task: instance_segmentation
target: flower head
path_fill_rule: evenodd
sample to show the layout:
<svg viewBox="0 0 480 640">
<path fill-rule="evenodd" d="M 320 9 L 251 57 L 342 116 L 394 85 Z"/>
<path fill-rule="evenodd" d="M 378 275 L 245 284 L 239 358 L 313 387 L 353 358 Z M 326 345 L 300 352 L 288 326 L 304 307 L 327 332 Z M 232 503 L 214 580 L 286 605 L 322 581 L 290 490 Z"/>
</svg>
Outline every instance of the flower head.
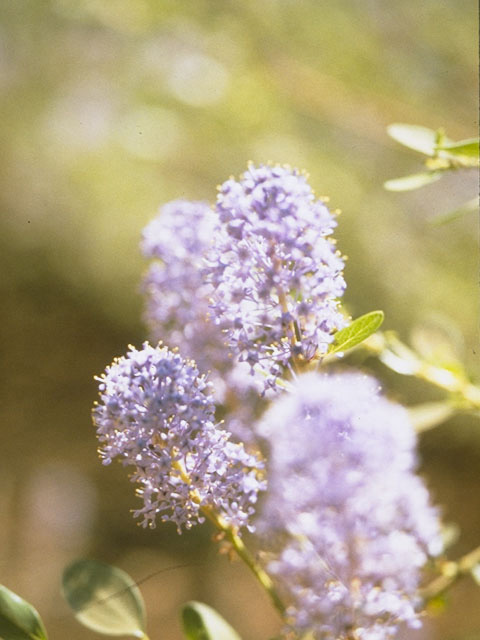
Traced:
<svg viewBox="0 0 480 640">
<path fill-rule="evenodd" d="M 229 416 L 228 429 L 239 440 L 251 442 L 254 436 L 251 427 L 264 403 L 257 389 L 258 384 L 249 373 L 248 365 L 235 362 L 225 344 L 225 336 L 220 326 L 209 320 L 212 285 L 206 282 L 202 270 L 204 257 L 211 244 L 217 215 L 206 203 L 177 200 L 166 204 L 161 209 L 159 215 L 146 226 L 143 232 L 141 247 L 143 254 L 152 261 L 143 279 L 142 290 L 146 299 L 145 318 L 152 341 L 162 340 L 177 348 L 183 356 L 193 358 L 203 371 L 209 371 L 216 401 Z"/>
<path fill-rule="evenodd" d="M 212 307 L 212 316 L 226 334 L 230 349 L 253 367 L 258 363 L 267 371 L 267 384 L 272 385 L 293 356 L 308 359 L 325 354 L 334 331 L 344 325 L 344 318 L 337 308 L 337 298 L 343 294 L 345 283 L 342 275 L 343 261 L 329 236 L 337 223 L 323 202 L 316 200 L 305 176 L 296 170 L 285 167 L 251 166 L 238 182 L 231 178 L 221 186 L 216 208 L 221 223 L 215 234 L 215 244 L 208 256 L 206 274 L 214 288 Z"/>
<path fill-rule="evenodd" d="M 294 391 L 278 399 L 266 414 L 259 428 L 270 446 L 269 491 L 258 526 L 273 553 L 268 566 L 290 603 L 288 612 L 290 623 L 297 629 L 312 629 L 321 640 L 388 640 L 402 621 L 414 627 L 419 625 L 416 609 L 420 570 L 429 556 L 441 551 L 437 513 L 430 505 L 428 493 L 421 479 L 415 475 L 415 435 L 405 410 L 380 396 L 377 381 L 360 374 L 319 375 L 309 374 L 300 377 Z"/>
<path fill-rule="evenodd" d="M 258 479 L 258 469 L 263 465 L 257 457 L 246 453 L 243 446 L 229 441 L 229 434 L 214 424 L 214 403 L 209 382 L 199 373 L 195 363 L 183 359 L 179 354 L 161 346 L 153 347 L 146 342 L 139 351 L 132 346 L 126 356 L 115 360 L 98 379 L 100 383 L 100 402 L 94 407 L 93 418 L 101 446 L 99 450 L 105 465 L 117 457 L 124 465 L 135 467 L 130 479 L 138 484 L 137 494 L 144 499 L 144 507 L 135 511 L 135 515 L 143 518 L 142 525 L 154 527 L 157 515 L 163 521 L 173 520 L 180 532 L 182 526 L 188 528 L 203 520 L 202 509 L 214 508 L 229 524 L 239 528 L 248 524 L 258 492 L 264 488 L 264 482 Z"/>
<path fill-rule="evenodd" d="M 164 205 L 157 216 L 144 228 L 141 246 L 144 256 L 152 261 L 143 279 L 142 290 L 146 299 L 145 319 L 152 341 L 163 340 L 178 348 L 183 356 L 194 358 L 203 371 L 218 370 L 223 371 L 231 366 L 220 329 L 208 320 L 209 303 L 212 287 L 204 281 L 202 273 L 203 257 L 211 243 L 216 216 L 207 203 L 176 200 Z"/>
</svg>

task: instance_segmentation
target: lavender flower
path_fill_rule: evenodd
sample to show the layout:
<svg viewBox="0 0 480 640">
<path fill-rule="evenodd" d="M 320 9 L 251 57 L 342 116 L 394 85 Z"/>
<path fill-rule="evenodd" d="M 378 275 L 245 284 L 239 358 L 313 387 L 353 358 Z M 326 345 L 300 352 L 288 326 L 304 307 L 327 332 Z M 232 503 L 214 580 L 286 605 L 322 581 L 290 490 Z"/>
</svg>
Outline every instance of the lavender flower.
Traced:
<svg viewBox="0 0 480 640">
<path fill-rule="evenodd" d="M 205 282 L 202 270 L 204 255 L 211 244 L 217 216 L 206 203 L 177 200 L 163 206 L 158 216 L 144 228 L 141 246 L 143 254 L 152 261 L 142 283 L 142 289 L 146 298 L 145 320 L 148 326 L 151 339 L 156 342 L 162 340 L 179 349 L 182 355 L 193 358 L 202 370 L 210 372 L 216 402 L 224 407 L 222 413 L 229 414 L 228 429 L 237 440 L 252 444 L 254 437 L 251 427 L 264 405 L 257 383 L 248 372 L 248 366 L 234 361 L 225 345 L 225 337 L 220 327 L 209 320 L 212 285 Z"/>
<path fill-rule="evenodd" d="M 402 621 L 413 627 L 419 627 L 417 591 L 421 568 L 429 556 L 441 551 L 437 511 L 430 506 L 428 493 L 421 479 L 415 475 L 415 435 L 405 410 L 380 396 L 377 381 L 360 374 L 308 375 L 300 376 L 292 393 L 283 395 L 268 411 L 258 429 L 270 445 L 269 491 L 258 527 L 268 545 L 268 568 L 289 603 L 288 621 L 296 630 L 312 629 L 318 640 L 385 640 L 392 638 Z"/>
<path fill-rule="evenodd" d="M 273 386 L 282 369 L 295 357 L 307 360 L 324 355 L 332 338 L 332 333 L 346 323 L 337 308 L 337 298 L 343 294 L 345 283 L 342 275 L 343 261 L 328 237 L 336 225 L 334 218 L 325 205 L 315 197 L 304 175 L 287 167 L 251 166 L 238 182 L 231 178 L 221 186 L 216 208 L 221 223 L 215 234 L 215 245 L 208 255 L 206 273 L 215 290 L 213 295 L 212 316 L 225 333 L 231 350 L 254 368 L 258 362 L 267 374 L 267 385 Z"/>
<path fill-rule="evenodd" d="M 209 382 L 201 375 L 193 362 L 184 360 L 179 354 L 161 346 L 155 348 L 146 343 L 140 351 L 131 346 L 126 356 L 116 359 L 101 377 L 97 378 L 100 383 L 100 402 L 94 407 L 93 418 L 101 446 L 99 450 L 105 464 L 109 464 L 115 458 L 119 458 L 123 465 L 135 467 L 130 479 L 138 484 L 137 494 L 143 498 L 144 506 L 133 513 L 142 519 L 143 526 L 154 527 L 157 514 L 161 521 L 173 521 L 177 526 L 178 531 L 203 521 L 202 509 L 210 508 L 221 514 L 226 522 L 237 528 L 247 526 L 259 491 L 264 490 L 264 483 L 258 476 L 262 464 L 257 457 L 246 453 L 243 446 L 229 442 L 229 434 L 214 424 L 214 403 Z"/>
<path fill-rule="evenodd" d="M 209 303 L 212 287 L 204 281 L 201 271 L 203 256 L 211 243 L 216 216 L 207 203 L 176 200 L 163 206 L 158 216 L 147 225 L 143 232 L 141 247 L 144 256 L 153 260 L 143 280 L 142 289 L 146 298 L 145 318 L 152 341 L 163 340 L 178 348 L 184 357 L 193 357 L 203 371 L 214 370 L 224 371 L 231 366 L 220 329 L 208 320 Z"/>
</svg>

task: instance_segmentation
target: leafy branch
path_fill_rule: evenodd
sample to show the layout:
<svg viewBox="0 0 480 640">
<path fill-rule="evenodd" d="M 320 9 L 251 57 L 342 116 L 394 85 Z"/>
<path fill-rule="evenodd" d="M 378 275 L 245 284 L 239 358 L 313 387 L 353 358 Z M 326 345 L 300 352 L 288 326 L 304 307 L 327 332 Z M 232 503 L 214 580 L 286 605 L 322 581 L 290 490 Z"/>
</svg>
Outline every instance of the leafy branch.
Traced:
<svg viewBox="0 0 480 640">
<path fill-rule="evenodd" d="M 386 181 L 383 186 L 389 191 L 406 191 L 415 189 L 439 180 L 446 171 L 475 168 L 479 166 L 479 138 L 473 138 L 454 142 L 447 137 L 443 129 L 433 130 L 423 126 L 404 124 L 391 124 L 387 129 L 388 134 L 399 143 L 426 156 L 424 163 L 426 171 Z"/>
<path fill-rule="evenodd" d="M 480 388 L 469 381 L 462 367 L 455 368 L 443 366 L 426 361 L 417 353 L 400 340 L 395 332 L 379 332 L 362 343 L 362 347 L 379 358 L 382 363 L 392 370 L 403 375 L 415 376 L 449 393 L 452 405 L 458 409 L 480 411 Z"/>
</svg>

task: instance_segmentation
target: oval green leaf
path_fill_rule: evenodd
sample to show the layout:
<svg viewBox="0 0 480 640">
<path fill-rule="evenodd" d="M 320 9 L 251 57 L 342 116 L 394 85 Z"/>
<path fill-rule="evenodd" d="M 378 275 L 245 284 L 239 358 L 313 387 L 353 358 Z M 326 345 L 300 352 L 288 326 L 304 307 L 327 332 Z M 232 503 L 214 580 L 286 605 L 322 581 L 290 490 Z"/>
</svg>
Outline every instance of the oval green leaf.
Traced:
<svg viewBox="0 0 480 640">
<path fill-rule="evenodd" d="M 437 150 L 447 151 L 451 155 L 478 159 L 479 155 L 479 138 L 470 138 L 472 139 L 467 139 L 456 142 L 445 143 L 437 146 Z"/>
<path fill-rule="evenodd" d="M 16 594 L 4 586 L 0 584 L 0 638 L 4 638 L 7 640 L 47 640 L 47 634 L 41 618 L 35 608 Z"/>
<path fill-rule="evenodd" d="M 242 640 L 237 632 L 211 607 L 203 603 L 193 601 L 186 604 L 182 610 L 182 619 L 183 629 L 186 640 Z"/>
<path fill-rule="evenodd" d="M 384 188 L 390 191 L 406 191 L 413 190 L 434 182 L 441 178 L 442 172 L 440 171 L 429 171 L 410 175 L 395 179 L 392 179 L 384 182 Z"/>
<path fill-rule="evenodd" d="M 334 334 L 334 340 L 329 349 L 328 354 L 343 352 L 356 346 L 362 342 L 376 331 L 381 325 L 384 319 L 384 315 L 383 311 L 377 310 L 368 313 L 356 319 L 348 326 Z"/>
<path fill-rule="evenodd" d="M 128 635 L 140 638 L 145 637 L 145 609 L 143 599 L 139 590 L 130 576 L 118 568 L 89 559 L 76 561 L 65 569 L 63 576 L 63 593 L 68 603 L 75 613 L 77 620 L 85 626 L 100 633 L 113 636 Z"/>
<path fill-rule="evenodd" d="M 387 130 L 389 136 L 404 146 L 420 152 L 430 156 L 434 155 L 437 139 L 437 132 L 431 129 L 422 126 L 399 123 L 388 125 Z"/>
</svg>

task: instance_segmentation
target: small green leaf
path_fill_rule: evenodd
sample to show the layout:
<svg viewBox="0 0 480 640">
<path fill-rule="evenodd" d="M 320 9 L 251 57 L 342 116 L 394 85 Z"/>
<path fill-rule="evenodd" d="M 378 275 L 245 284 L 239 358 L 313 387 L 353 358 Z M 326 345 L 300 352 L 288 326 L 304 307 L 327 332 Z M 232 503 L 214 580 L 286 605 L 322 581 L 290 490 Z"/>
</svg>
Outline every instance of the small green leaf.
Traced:
<svg viewBox="0 0 480 640">
<path fill-rule="evenodd" d="M 471 574 L 477 584 L 480 586 L 480 563 L 477 563 L 471 570 Z"/>
<path fill-rule="evenodd" d="M 75 613 L 77 620 L 85 626 L 100 633 L 114 636 L 128 635 L 140 638 L 145 637 L 145 611 L 143 599 L 139 590 L 130 576 L 118 568 L 92 560 L 78 560 L 65 569 L 63 576 L 63 593 L 68 603 Z"/>
<path fill-rule="evenodd" d="M 186 640 L 242 640 L 238 634 L 214 609 L 207 605 L 199 602 L 192 601 L 186 604 L 182 610 L 182 617 L 183 629 Z"/>
<path fill-rule="evenodd" d="M 436 616 L 444 612 L 447 606 L 447 593 L 443 593 L 433 597 L 428 600 L 427 607 L 427 612 Z"/>
<path fill-rule="evenodd" d="M 328 354 L 336 353 L 345 351 L 359 344 L 375 332 L 381 325 L 384 319 L 384 315 L 383 311 L 372 311 L 356 319 L 348 326 L 334 334 L 334 341 L 331 345 Z"/>
<path fill-rule="evenodd" d="M 449 403 L 443 402 L 428 402 L 408 408 L 409 415 L 415 429 L 419 433 L 433 428 L 440 425 L 452 416 L 455 412 L 454 408 Z"/>
<path fill-rule="evenodd" d="M 416 189 L 439 180 L 442 175 L 442 171 L 429 171 L 410 175 L 395 179 L 387 180 L 384 184 L 384 188 L 390 191 L 407 191 Z"/>
<path fill-rule="evenodd" d="M 396 123 L 388 126 L 387 131 L 390 136 L 402 145 L 430 156 L 434 155 L 436 145 L 438 138 L 438 133 L 431 129 L 422 126 Z"/>
<path fill-rule="evenodd" d="M 392 370 L 402 375 L 414 375 L 418 373 L 422 366 L 422 362 L 414 352 L 400 341 L 394 333 L 389 332 L 385 334 L 386 342 L 384 348 L 378 355 L 379 360 L 386 366 Z"/>
<path fill-rule="evenodd" d="M 435 147 L 439 150 L 446 151 L 451 155 L 478 159 L 479 155 L 479 138 L 472 138 L 454 142 L 444 143 Z"/>
<path fill-rule="evenodd" d="M 47 634 L 41 618 L 35 608 L 16 594 L 4 586 L 0 584 L 0 638 L 7 640 L 47 640 Z"/>
<path fill-rule="evenodd" d="M 465 343 L 463 333 L 455 322 L 440 313 L 431 313 L 422 317 L 416 325 L 410 331 L 410 342 L 415 352 L 426 362 L 441 368 L 447 369 L 461 378 L 468 378 L 463 365 Z"/>
<path fill-rule="evenodd" d="M 445 551 L 458 541 L 461 533 L 460 527 L 455 523 L 452 522 L 448 523 L 441 523 L 441 529 L 442 545 L 443 551 Z"/>
<path fill-rule="evenodd" d="M 479 201 L 478 197 L 472 198 L 474 199 L 468 201 L 455 210 L 445 213 L 441 214 L 437 216 L 431 220 L 431 224 L 435 226 L 439 226 L 453 221 L 467 214 L 478 211 L 479 207 Z"/>
</svg>

